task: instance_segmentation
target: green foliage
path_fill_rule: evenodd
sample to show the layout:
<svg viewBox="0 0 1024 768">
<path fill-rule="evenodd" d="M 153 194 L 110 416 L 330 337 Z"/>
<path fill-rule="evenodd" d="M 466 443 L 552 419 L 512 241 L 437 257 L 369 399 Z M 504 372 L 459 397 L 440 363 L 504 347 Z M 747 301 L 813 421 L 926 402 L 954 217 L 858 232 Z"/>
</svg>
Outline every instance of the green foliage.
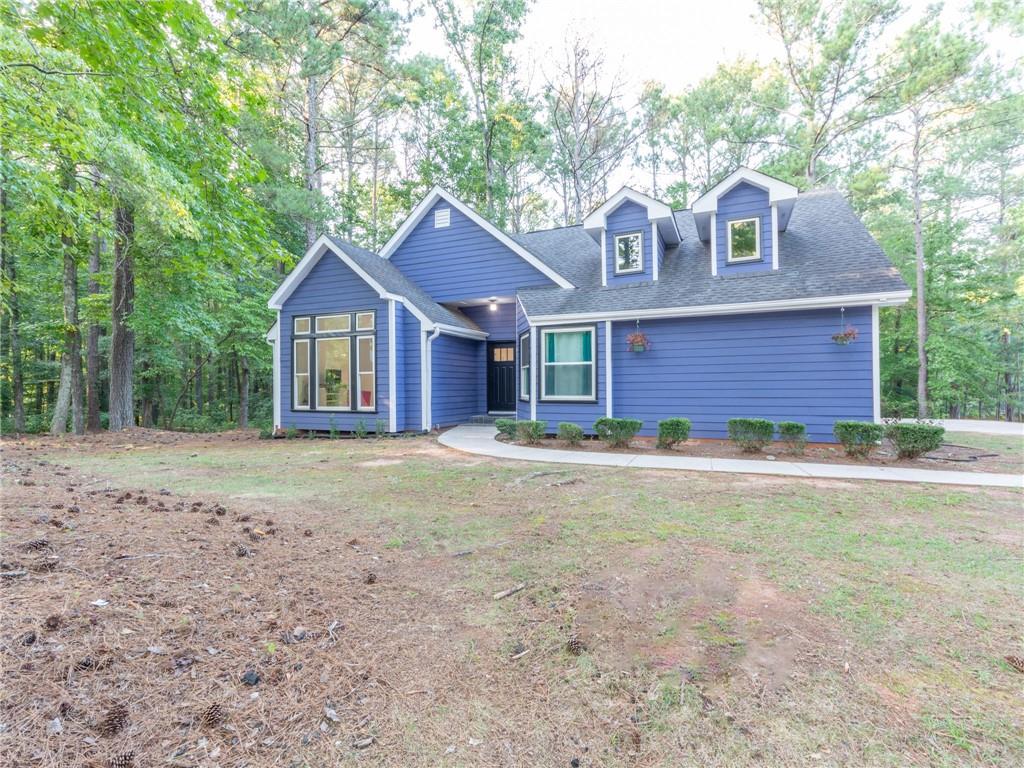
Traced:
<svg viewBox="0 0 1024 768">
<path fill-rule="evenodd" d="M 769 420 L 756 418 L 734 418 L 728 420 L 727 427 L 729 438 L 745 452 L 752 453 L 760 452 L 771 443 L 775 429 L 774 423 Z"/>
<path fill-rule="evenodd" d="M 535 420 L 524 420 L 516 422 L 516 440 L 529 444 L 537 444 L 545 435 L 547 426 L 545 421 Z"/>
<path fill-rule="evenodd" d="M 358 419 L 355 423 L 352 431 L 357 439 L 365 439 L 368 434 L 368 430 L 366 422 L 362 419 Z"/>
<path fill-rule="evenodd" d="M 882 425 L 871 422 L 845 421 L 837 421 L 834 425 L 834 435 L 843 446 L 847 455 L 852 457 L 867 458 L 883 437 L 884 429 Z"/>
<path fill-rule="evenodd" d="M 386 435 L 388 430 L 388 423 L 386 419 L 378 418 L 375 422 L 375 432 L 376 436 L 381 437 Z"/>
<path fill-rule="evenodd" d="M 558 438 L 565 441 L 571 446 L 578 446 L 584 437 L 584 431 L 582 427 L 574 423 L 566 422 L 561 422 L 558 426 Z"/>
<path fill-rule="evenodd" d="M 295 439 L 298 437 L 299 431 L 296 427 L 290 427 L 285 430 L 285 435 L 286 439 Z"/>
<path fill-rule="evenodd" d="M 499 418 L 495 420 L 495 426 L 499 434 L 510 440 L 514 439 L 516 434 L 516 419 L 512 418 Z"/>
<path fill-rule="evenodd" d="M 807 442 L 806 429 L 806 425 L 802 423 L 790 421 L 782 421 L 776 425 L 780 439 L 787 447 L 789 452 L 795 454 L 803 454 Z"/>
<path fill-rule="evenodd" d="M 612 447 L 627 447 L 632 439 L 642 429 L 642 422 L 636 419 L 601 417 L 594 424 L 594 430 L 598 437 Z"/>
<path fill-rule="evenodd" d="M 659 421 L 658 426 L 658 435 L 657 444 L 659 448 L 670 449 L 679 443 L 684 442 L 688 439 L 691 428 L 691 422 L 688 418 L 670 418 Z"/>
<path fill-rule="evenodd" d="M 885 426 L 885 435 L 892 443 L 900 458 L 916 458 L 926 453 L 937 450 L 942 445 L 945 429 L 941 426 L 924 423 L 894 423 Z"/>
</svg>

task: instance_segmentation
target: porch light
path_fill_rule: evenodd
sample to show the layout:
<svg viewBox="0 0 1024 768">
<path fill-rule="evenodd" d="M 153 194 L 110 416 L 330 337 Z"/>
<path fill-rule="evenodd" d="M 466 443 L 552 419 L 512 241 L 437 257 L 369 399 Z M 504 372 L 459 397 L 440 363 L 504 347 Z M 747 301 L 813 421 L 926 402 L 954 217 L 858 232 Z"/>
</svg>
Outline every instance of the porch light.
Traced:
<svg viewBox="0 0 1024 768">
<path fill-rule="evenodd" d="M 490 297 L 489 300 L 489 308 L 491 312 L 497 312 L 497 297 Z"/>
</svg>

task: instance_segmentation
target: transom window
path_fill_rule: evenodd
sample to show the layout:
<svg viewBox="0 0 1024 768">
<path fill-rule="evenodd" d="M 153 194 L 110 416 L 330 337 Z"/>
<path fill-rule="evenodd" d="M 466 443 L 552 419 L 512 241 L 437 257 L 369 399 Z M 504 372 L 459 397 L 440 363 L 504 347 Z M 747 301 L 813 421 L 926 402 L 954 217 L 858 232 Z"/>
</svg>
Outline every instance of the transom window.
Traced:
<svg viewBox="0 0 1024 768">
<path fill-rule="evenodd" d="M 728 238 L 727 262 L 736 262 L 760 260 L 760 217 L 754 217 L 745 219 L 729 221 L 727 226 Z"/>
<path fill-rule="evenodd" d="M 530 337 L 528 333 L 520 336 L 519 341 L 520 363 L 520 400 L 530 400 L 531 383 Z"/>
<path fill-rule="evenodd" d="M 636 232 L 615 236 L 615 274 L 625 274 L 639 272 L 643 269 L 642 259 L 643 245 L 643 236 L 641 232 Z"/>
<path fill-rule="evenodd" d="M 547 329 L 542 331 L 542 352 L 541 399 L 546 400 L 578 400 L 591 401 L 595 399 L 596 381 L 595 354 L 595 332 L 593 326 L 579 328 Z"/>
<path fill-rule="evenodd" d="M 293 408 L 304 410 L 348 411 L 352 410 L 375 411 L 376 404 L 375 312 L 368 311 L 293 318 L 295 333 L 307 337 L 293 339 Z"/>
</svg>

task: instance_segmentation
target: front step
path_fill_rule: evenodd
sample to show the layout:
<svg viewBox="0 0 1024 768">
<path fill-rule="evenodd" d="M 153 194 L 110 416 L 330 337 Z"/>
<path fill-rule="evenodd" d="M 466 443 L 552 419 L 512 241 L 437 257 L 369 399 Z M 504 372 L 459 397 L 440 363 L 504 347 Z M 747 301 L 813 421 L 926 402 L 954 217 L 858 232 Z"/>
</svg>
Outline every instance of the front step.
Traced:
<svg viewBox="0 0 1024 768">
<path fill-rule="evenodd" d="M 501 413 L 474 415 L 470 419 L 468 423 L 476 425 L 487 425 L 494 424 L 497 418 L 515 418 L 515 412 L 510 412 L 508 413 Z"/>
</svg>

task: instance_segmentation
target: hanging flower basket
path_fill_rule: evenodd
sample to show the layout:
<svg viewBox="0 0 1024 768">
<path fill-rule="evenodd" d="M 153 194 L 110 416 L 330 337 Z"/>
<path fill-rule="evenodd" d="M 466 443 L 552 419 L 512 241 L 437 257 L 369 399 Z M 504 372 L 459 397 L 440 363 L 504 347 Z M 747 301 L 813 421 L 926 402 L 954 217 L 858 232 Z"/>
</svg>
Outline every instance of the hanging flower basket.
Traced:
<svg viewBox="0 0 1024 768">
<path fill-rule="evenodd" d="M 858 331 L 853 325 L 847 325 L 845 330 L 841 332 L 832 335 L 832 341 L 838 345 L 847 345 L 854 341 L 858 338 Z"/>
<path fill-rule="evenodd" d="M 644 352 L 650 350 L 651 343 L 647 336 L 642 331 L 637 331 L 627 335 L 627 349 L 632 352 Z"/>
</svg>

